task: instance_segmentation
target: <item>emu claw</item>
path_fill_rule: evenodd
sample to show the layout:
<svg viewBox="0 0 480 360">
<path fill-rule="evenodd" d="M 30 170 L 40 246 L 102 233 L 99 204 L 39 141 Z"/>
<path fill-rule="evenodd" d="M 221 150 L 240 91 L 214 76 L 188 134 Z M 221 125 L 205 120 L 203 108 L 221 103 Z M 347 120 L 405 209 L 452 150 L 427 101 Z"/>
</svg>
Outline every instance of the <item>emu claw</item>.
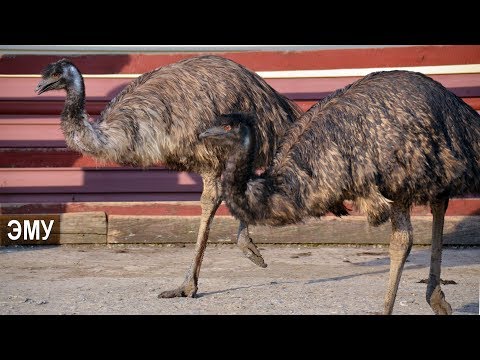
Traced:
<svg viewBox="0 0 480 360">
<path fill-rule="evenodd" d="M 158 298 L 164 298 L 185 297 L 195 297 L 197 291 L 197 287 L 195 284 L 191 283 L 186 283 L 184 284 L 183 284 L 179 287 L 173 290 L 170 290 L 164 291 L 158 295 Z"/>
<path fill-rule="evenodd" d="M 452 310 L 451 306 L 445 299 L 444 293 L 443 292 L 438 284 L 432 293 L 432 294 L 429 300 L 429 303 L 432 309 L 436 315 L 450 315 L 452 314 Z"/>
<path fill-rule="evenodd" d="M 238 245 L 246 257 L 259 267 L 266 268 L 267 266 L 260 252 L 257 247 L 253 242 L 251 238 L 247 237 L 242 237 L 238 239 Z"/>
</svg>

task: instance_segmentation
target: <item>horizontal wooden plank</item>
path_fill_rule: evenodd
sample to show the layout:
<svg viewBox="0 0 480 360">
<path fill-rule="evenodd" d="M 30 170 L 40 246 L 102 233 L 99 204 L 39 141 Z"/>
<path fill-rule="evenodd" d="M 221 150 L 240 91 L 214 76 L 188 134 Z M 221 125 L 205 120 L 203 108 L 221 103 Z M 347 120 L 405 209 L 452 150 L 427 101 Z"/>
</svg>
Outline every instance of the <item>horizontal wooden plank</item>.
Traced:
<svg viewBox="0 0 480 360">
<path fill-rule="evenodd" d="M 68 244 L 105 244 L 107 236 L 106 235 L 92 234 L 85 234 L 82 233 L 78 234 L 52 234 L 49 240 L 52 244 L 57 244 L 61 245 Z M 33 245 L 29 242 L 25 242 L 24 245 Z M 46 245 L 43 242 L 39 245 Z"/>
<path fill-rule="evenodd" d="M 59 116 L 30 115 L 0 115 L 0 148 L 23 148 L 38 147 L 65 148 L 66 144 L 60 126 L 60 120 Z"/>
<path fill-rule="evenodd" d="M 119 167 L 119 165 L 112 163 L 102 163 L 94 158 L 70 150 L 66 148 L 47 148 L 43 147 L 38 149 L 32 148 L 20 148 L 16 149 L 8 148 L 0 148 L 0 167 L 22 168 L 23 167 L 88 167 L 94 168 L 103 167 Z M 1 132 L 2 127 L 0 125 L 0 140 L 3 134 Z"/>
<path fill-rule="evenodd" d="M 0 142 L 0 148 L 16 148 L 20 149 L 27 148 L 43 148 L 47 147 L 50 148 L 63 149 L 67 146 L 64 140 L 43 140 L 45 141 L 37 140 L 4 140 Z"/>
<path fill-rule="evenodd" d="M 276 70 L 315 69 L 329 69 L 363 67 L 423 66 L 430 65 L 467 64 L 477 62 L 480 57 L 480 45 L 449 45 L 437 46 L 427 45 L 425 46 L 391 47 L 380 48 L 292 51 L 256 51 L 216 52 L 215 54 L 231 59 L 255 71 Z M 205 52 L 191 52 L 187 53 L 140 54 L 94 55 L 68 56 L 83 72 L 96 74 L 113 73 L 143 73 L 160 66 L 166 65 L 186 58 L 207 53 Z M 25 73 L 38 74 L 49 63 L 66 56 L 38 55 L 7 55 L 0 56 L 0 73 L 5 74 Z"/>
<path fill-rule="evenodd" d="M 35 213 L 58 214 L 72 212 L 83 212 L 102 211 L 110 215 L 151 215 L 174 216 L 197 216 L 201 215 L 200 201 L 162 201 L 134 202 L 130 201 L 126 202 L 115 202 L 103 201 L 101 202 L 67 202 L 21 203 L 3 203 L 0 209 L 0 213 L 7 214 L 22 213 L 26 214 Z M 227 207 L 222 203 L 216 213 L 216 216 L 230 216 Z M 480 210 L 480 198 L 478 204 Z"/>
<path fill-rule="evenodd" d="M 72 191 L 63 193 L 0 193 L 0 207 L 4 207 L 9 204 L 26 203 L 31 203 L 35 204 L 42 203 L 55 203 L 78 202 L 88 202 L 95 203 L 107 201 L 110 202 L 140 202 L 163 201 L 200 201 L 201 192 L 173 192 L 169 193 L 159 192 L 137 192 L 105 193 L 79 193 Z"/>
<path fill-rule="evenodd" d="M 0 194 L 71 193 L 100 193 L 104 194 L 132 192 L 141 193 L 155 193 L 200 192 L 202 187 L 201 178 L 195 174 L 171 171 L 161 168 L 150 168 L 146 170 L 140 170 L 133 168 L 104 168 L 100 169 L 74 168 L 2 168 L 0 172 Z"/>
<path fill-rule="evenodd" d="M 51 215 L 53 214 L 4 214 L 0 215 L 0 245 L 27 245 L 50 244 L 81 243 L 105 243 L 107 234 L 107 220 L 105 212 L 79 212 L 77 213 L 70 213 Z M 53 220 L 50 234 L 46 240 L 39 239 L 37 240 L 25 240 L 23 236 L 23 228 L 21 238 L 17 240 L 13 240 L 8 237 L 7 233 L 12 231 L 12 227 L 7 227 L 9 220 L 18 220 L 23 227 L 24 220 L 42 220 L 48 224 Z M 42 226 L 39 227 L 41 237 L 47 237 L 44 230 Z"/>
<path fill-rule="evenodd" d="M 162 201 L 151 198 L 146 201 L 111 201 L 106 198 L 98 200 L 97 202 L 83 202 L 79 200 L 75 202 L 63 202 L 55 201 L 49 196 L 42 202 L 35 203 L 34 199 L 25 197 L 24 202 L 10 203 L 3 203 L 0 209 L 0 213 L 50 213 L 54 214 L 72 212 L 84 212 L 101 211 L 111 215 L 135 215 L 170 216 L 201 216 L 201 208 L 198 195 L 195 201 L 176 199 L 177 201 L 166 200 Z M 480 215 L 480 195 L 476 197 L 464 198 L 454 198 L 450 200 L 446 215 L 448 216 L 469 216 Z M 412 215 L 419 216 L 431 216 L 431 212 L 429 206 L 414 206 L 412 209 Z M 230 214 L 224 203 L 222 203 L 216 213 L 216 216 L 229 216 Z M 349 213 L 354 216 L 362 215 L 358 212 L 353 210 Z M 350 208 L 352 208 L 351 204 L 347 202 L 346 205 Z M 178 194 L 186 196 L 192 194 Z"/>
<path fill-rule="evenodd" d="M 16 115 L 20 114 L 27 115 L 54 115 L 59 116 L 64 108 L 64 100 L 50 101 L 45 101 L 38 99 L 34 101 L 20 100 L 4 100 L 0 99 L 0 114 L 9 114 Z M 99 115 L 102 110 L 108 105 L 108 101 L 88 101 L 85 108 L 90 115 Z"/>
<path fill-rule="evenodd" d="M 391 232 L 391 225 L 387 223 L 377 227 L 368 226 L 365 217 L 360 216 L 339 219 L 334 217 L 326 217 L 320 220 L 309 220 L 305 224 L 280 227 L 252 226 L 249 233 L 257 244 L 285 244 L 289 243 L 314 244 L 389 244 Z M 195 243 L 199 218 L 141 216 L 109 215 L 107 243 L 140 243 L 144 244 L 163 243 Z M 444 228 L 444 244 L 451 245 L 480 245 L 480 220 L 479 216 L 467 217 L 446 217 Z M 209 242 L 216 243 L 230 243 L 235 242 L 238 225 L 234 219 L 229 217 L 215 217 L 210 230 Z M 427 216 L 416 216 L 412 218 L 414 244 L 426 245 L 431 243 L 432 218 Z"/>
<path fill-rule="evenodd" d="M 16 115 L 10 115 L 7 119 L 3 118 L 0 118 L 0 146 L 4 147 L 13 146 L 11 147 L 28 146 L 29 143 L 36 143 L 38 144 L 51 142 L 53 143 L 64 142 L 64 136 L 60 128 L 60 119 L 51 117 L 46 118 L 36 117 L 20 117 Z"/>
<path fill-rule="evenodd" d="M 274 89 L 292 99 L 320 99 L 337 89 L 341 88 L 361 78 L 362 77 L 342 77 L 340 78 L 310 78 L 288 79 L 265 79 Z M 0 99 L 3 101 L 55 101 L 64 100 L 66 94 L 62 91 L 57 91 L 49 92 L 39 95 L 34 94 L 34 90 L 39 80 L 38 78 L 0 78 Z M 431 77 L 441 83 L 460 97 L 467 97 L 480 96 L 480 74 L 457 74 L 453 75 L 432 75 Z M 109 79 L 87 78 L 85 82 L 87 101 L 107 101 L 111 99 L 127 84 L 132 80 L 120 79 Z"/>
</svg>

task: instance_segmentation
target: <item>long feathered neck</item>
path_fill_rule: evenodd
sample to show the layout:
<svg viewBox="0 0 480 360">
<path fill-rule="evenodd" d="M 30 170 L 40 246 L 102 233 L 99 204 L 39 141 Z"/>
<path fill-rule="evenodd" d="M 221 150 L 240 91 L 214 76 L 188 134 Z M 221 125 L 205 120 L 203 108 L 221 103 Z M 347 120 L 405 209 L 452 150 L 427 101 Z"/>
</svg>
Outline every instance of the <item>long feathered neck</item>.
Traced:
<svg viewBox="0 0 480 360">
<path fill-rule="evenodd" d="M 72 81 L 68 85 L 66 89 L 67 95 L 64 107 L 62 114 L 62 120 L 67 121 L 71 120 L 76 121 L 80 121 L 88 117 L 85 108 L 85 87 L 83 77 L 80 72 L 73 65 L 70 69 L 72 76 Z"/>
<path fill-rule="evenodd" d="M 99 122 L 91 123 L 88 120 L 88 115 L 85 109 L 85 86 L 81 72 L 72 65 L 68 70 L 70 74 L 70 81 L 67 85 L 66 90 L 67 94 L 65 103 L 61 118 L 61 125 L 65 138 L 67 144 L 70 148 L 89 155 L 98 157 L 102 157 L 103 152 L 105 152 L 106 136 L 99 126 Z"/>
<path fill-rule="evenodd" d="M 255 158 L 254 153 L 256 141 L 256 137 L 253 129 L 249 126 L 244 126 L 243 128 L 244 132 L 243 141 L 233 147 L 226 163 L 225 169 L 223 173 L 223 184 L 224 189 L 229 189 L 229 194 L 236 196 L 245 196 L 245 192 L 247 188 L 247 184 L 254 174 L 254 164 Z"/>
<path fill-rule="evenodd" d="M 270 166 L 261 176 L 254 175 L 254 168 L 256 137 L 254 129 L 249 126 L 246 136 L 243 137 L 243 141 L 232 148 L 224 170 L 222 184 L 224 199 L 232 215 L 248 224 L 283 225 L 299 222 L 303 215 L 294 195 L 288 196 L 280 187 L 285 185 L 284 179 L 278 182 L 278 176 L 272 174 Z M 298 188 L 298 182 L 293 182 L 287 186 L 294 189 Z M 296 176 L 290 176 L 295 181 Z"/>
<path fill-rule="evenodd" d="M 269 205 L 270 197 L 274 191 L 271 185 L 271 179 L 264 176 L 256 176 L 254 173 L 254 167 L 256 143 L 256 137 L 255 130 L 249 125 L 245 130 L 245 135 L 242 141 L 232 148 L 223 173 L 222 184 L 224 199 L 231 213 L 237 218 L 249 224 L 253 224 L 260 222 L 269 217 Z"/>
</svg>

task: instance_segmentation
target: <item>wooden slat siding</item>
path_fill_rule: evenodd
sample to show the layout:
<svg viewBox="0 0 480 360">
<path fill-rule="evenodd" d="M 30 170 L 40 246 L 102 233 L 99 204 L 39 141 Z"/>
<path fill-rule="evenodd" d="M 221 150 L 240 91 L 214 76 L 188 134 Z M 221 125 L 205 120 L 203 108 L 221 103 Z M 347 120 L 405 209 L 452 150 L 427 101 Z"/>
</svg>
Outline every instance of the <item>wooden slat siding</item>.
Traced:
<svg viewBox="0 0 480 360">
<path fill-rule="evenodd" d="M 56 92 L 44 97 L 24 95 L 35 86 L 37 79 L 28 78 L 24 79 L 0 78 L 0 121 L 0 147 L 64 147 L 63 136 L 58 125 L 59 114 L 64 106 L 63 94 Z M 314 79 L 269 79 L 275 88 L 301 104 L 304 111 L 316 101 L 337 88 L 352 82 L 355 78 L 318 78 Z M 480 74 L 458 74 L 456 75 L 439 75 L 434 77 L 459 96 L 469 97 L 465 99 L 475 106 L 480 106 Z M 125 81 L 117 79 L 87 79 L 91 86 L 90 99 L 87 103 L 87 109 L 94 116 L 101 111 L 110 99 L 125 85 Z M 39 114 L 54 113 L 51 117 Z M 19 129 L 19 126 L 26 126 L 26 129 Z"/>
<path fill-rule="evenodd" d="M 153 169 L 144 174 L 138 169 L 122 168 L 112 164 L 102 164 L 92 159 L 67 150 L 59 126 L 59 116 L 64 106 L 64 94 L 59 92 L 34 95 L 33 90 L 40 79 L 36 78 L 16 79 L 0 78 L 0 149 L 0 167 L 27 168 L 14 170 L 19 174 L 32 174 L 37 171 L 36 179 L 47 177 L 47 192 L 32 175 L 4 193 L 0 192 L 0 213 L 13 209 L 10 204 L 23 202 L 22 211 L 28 212 L 46 204 L 59 212 L 86 211 L 87 208 L 103 211 L 105 206 L 113 213 L 137 215 L 141 214 L 164 215 L 200 215 L 199 201 L 201 188 L 200 178 L 196 178 L 196 187 L 189 185 L 191 192 L 175 183 L 175 175 L 165 178 L 161 168 Z M 255 71 L 313 69 L 441 65 L 479 63 L 480 55 L 480 46 L 459 47 L 455 46 L 427 47 L 402 48 L 337 51 L 303 52 L 239 53 L 223 54 Z M 73 58 L 84 73 L 98 74 L 119 73 L 141 73 L 178 60 L 177 55 L 136 55 L 96 56 L 82 56 Z M 318 100 L 332 91 L 358 78 L 338 78 L 288 79 L 267 79 L 272 86 L 295 101 L 306 110 Z M 86 79 L 87 109 L 92 116 L 98 115 L 108 103 L 131 79 L 90 79 Z M 476 109 L 480 109 L 480 75 L 463 74 L 432 76 L 444 84 Z M 0 58 L 0 73 L 19 74 L 38 74 L 45 65 L 59 57 L 33 56 L 4 57 Z M 480 215 L 480 199 L 452 199 L 447 215 Z M 68 176 L 54 178 L 53 184 L 48 178 L 53 170 L 34 167 L 68 167 Z M 178 201 L 192 204 L 189 210 L 168 205 L 159 206 L 167 201 Z M 414 207 L 414 213 L 428 214 L 429 210 L 425 207 Z M 217 215 L 228 215 L 228 211 L 222 204 Z M 135 174 L 141 177 L 140 186 L 145 192 L 139 192 Z M 39 147 L 36 153 L 26 149 L 21 147 Z M 5 171 L 0 170 L 0 185 L 3 180 Z M 185 58 L 198 54 L 179 54 Z M 79 178 L 86 182 L 78 187 Z M 104 192 L 108 184 L 115 184 L 108 189 Z M 106 179 L 99 178 L 110 172 Z M 122 176 L 110 176 L 114 173 Z"/>
<path fill-rule="evenodd" d="M 426 46 L 394 47 L 367 49 L 348 49 L 297 51 L 261 51 L 219 52 L 213 53 L 233 60 L 255 71 L 296 70 L 352 68 L 441 65 L 477 63 L 480 58 L 480 45 L 458 45 Z M 117 73 L 143 73 L 160 66 L 166 65 L 182 59 L 208 53 L 204 52 L 193 52 L 189 53 L 135 54 L 67 56 L 84 72 L 94 74 Z M 49 63 L 66 56 L 36 55 L 2 55 L 0 59 L 0 73 L 7 74 L 29 73 L 38 74 Z"/>
<path fill-rule="evenodd" d="M 104 194 L 133 192 L 142 193 L 165 193 L 190 192 L 199 193 L 202 188 L 202 181 L 198 175 L 184 172 L 176 172 L 165 169 L 159 169 L 151 168 L 147 170 L 120 168 L 81 169 L 77 168 L 2 168 L 0 172 L 0 194 L 64 193 L 100 193 Z"/>
<path fill-rule="evenodd" d="M 36 213 L 55 214 L 67 212 L 78 212 L 103 211 L 109 215 L 140 215 L 177 216 L 201 216 L 201 208 L 199 200 L 200 194 L 197 195 L 195 200 L 179 198 L 173 199 L 141 201 L 142 200 L 132 201 L 113 202 L 107 199 L 100 199 L 95 202 L 83 202 L 81 199 L 75 202 L 65 201 L 63 202 L 55 201 L 52 197 L 48 196 L 46 201 L 34 203 L 25 197 L 25 201 L 19 201 L 16 203 L 5 203 L 0 206 L 0 213 L 7 214 L 19 213 L 32 214 Z M 476 216 L 480 215 L 480 198 L 455 198 L 450 200 L 447 212 L 447 216 Z M 412 216 L 431 216 L 430 206 L 414 206 L 412 209 Z M 228 209 L 224 203 L 222 203 L 216 213 L 217 216 L 230 216 Z M 350 214 L 356 216 L 361 214 L 350 206 L 347 202 L 347 206 L 352 210 Z M 331 213 L 327 216 L 333 216 Z"/>
</svg>

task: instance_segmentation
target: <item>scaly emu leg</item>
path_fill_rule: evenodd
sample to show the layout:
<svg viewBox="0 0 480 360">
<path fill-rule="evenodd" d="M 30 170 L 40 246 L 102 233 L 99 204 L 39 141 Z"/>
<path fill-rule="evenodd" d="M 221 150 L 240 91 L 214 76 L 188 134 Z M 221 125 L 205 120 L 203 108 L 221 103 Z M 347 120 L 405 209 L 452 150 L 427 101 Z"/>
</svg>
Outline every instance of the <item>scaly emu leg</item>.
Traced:
<svg viewBox="0 0 480 360">
<path fill-rule="evenodd" d="M 246 257 L 258 266 L 263 268 L 268 267 L 258 249 L 249 236 L 248 225 L 241 221 L 239 226 L 237 238 L 237 243 L 240 248 Z"/>
<path fill-rule="evenodd" d="M 392 314 L 396 296 L 403 268 L 406 260 L 410 252 L 413 242 L 413 231 L 410 219 L 410 210 L 408 205 L 393 203 L 391 215 L 392 232 L 389 251 L 390 255 L 390 268 L 389 281 L 384 306 L 384 314 L 388 315 Z"/>
<path fill-rule="evenodd" d="M 164 291 L 157 296 L 160 298 L 187 297 L 195 297 L 198 287 L 198 280 L 202 261 L 208 238 L 211 223 L 218 208 L 221 202 L 221 186 L 218 177 L 210 176 L 203 176 L 203 191 L 201 197 L 201 201 L 202 214 L 195 249 L 195 253 L 193 261 L 187 273 L 184 281 L 181 286 L 173 290 Z"/>
<path fill-rule="evenodd" d="M 445 300 L 445 296 L 440 287 L 440 280 L 442 253 L 444 218 L 448 205 L 449 199 L 430 203 L 433 216 L 432 236 L 431 255 L 431 260 L 429 278 L 426 294 L 426 299 L 432 309 L 436 315 L 448 315 L 452 314 L 452 309 L 449 303 Z"/>
</svg>

